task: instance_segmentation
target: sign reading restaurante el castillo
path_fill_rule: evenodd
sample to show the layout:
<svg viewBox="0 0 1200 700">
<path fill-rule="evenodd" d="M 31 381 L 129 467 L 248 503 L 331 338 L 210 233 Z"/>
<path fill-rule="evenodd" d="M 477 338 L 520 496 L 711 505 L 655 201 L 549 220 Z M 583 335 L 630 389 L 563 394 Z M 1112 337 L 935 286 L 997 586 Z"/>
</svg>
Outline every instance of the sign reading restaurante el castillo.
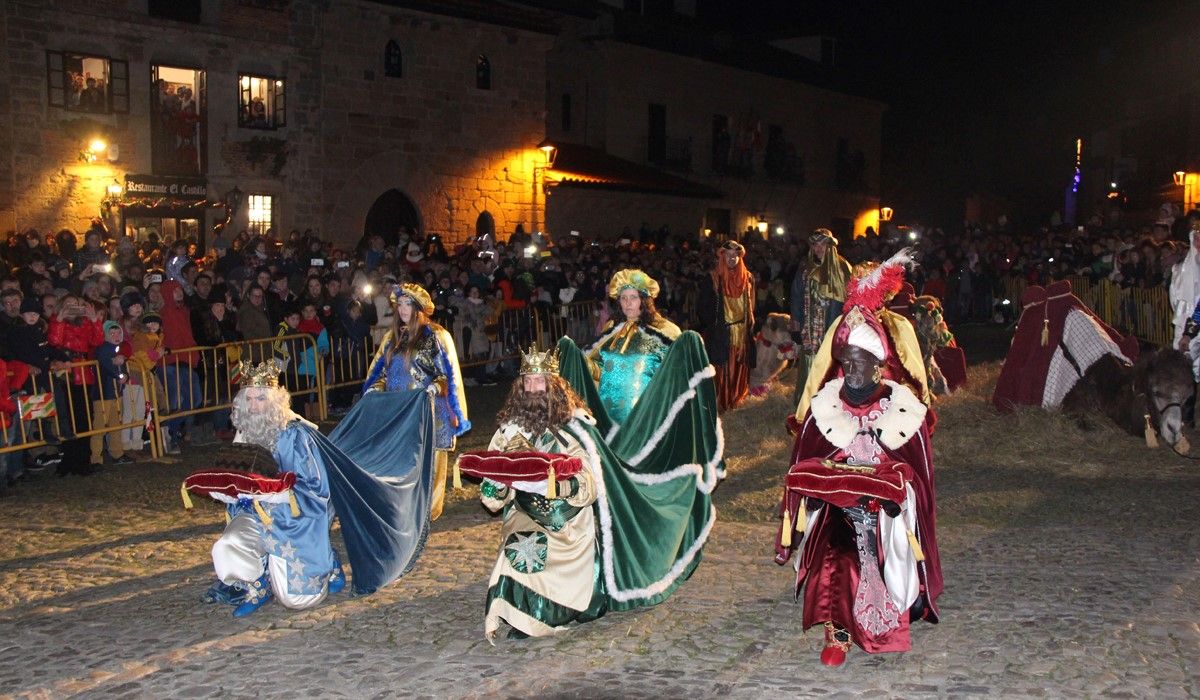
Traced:
<svg viewBox="0 0 1200 700">
<path fill-rule="evenodd" d="M 128 196 L 162 196 L 171 197 L 178 200 L 207 200 L 207 181 L 202 178 L 167 177 L 161 176 L 134 174 L 127 174 L 125 178 L 125 191 Z"/>
</svg>

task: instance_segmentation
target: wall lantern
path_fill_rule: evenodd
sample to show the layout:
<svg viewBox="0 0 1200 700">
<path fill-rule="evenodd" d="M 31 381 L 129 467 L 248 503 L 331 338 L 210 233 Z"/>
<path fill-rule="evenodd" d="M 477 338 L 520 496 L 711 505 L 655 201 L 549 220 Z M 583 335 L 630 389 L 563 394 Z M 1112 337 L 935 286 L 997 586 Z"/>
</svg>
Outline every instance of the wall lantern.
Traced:
<svg viewBox="0 0 1200 700">
<path fill-rule="evenodd" d="M 880 221 L 887 222 L 892 221 L 894 214 L 894 210 L 889 207 L 880 207 Z"/>
<path fill-rule="evenodd" d="M 557 148 L 547 140 L 543 140 L 537 147 L 545 156 L 545 160 L 547 167 L 553 167 L 557 154 Z"/>
<path fill-rule="evenodd" d="M 1186 174 L 1184 170 L 1180 170 L 1173 173 L 1173 181 L 1176 186 L 1183 186 L 1185 182 L 1185 178 Z"/>
</svg>

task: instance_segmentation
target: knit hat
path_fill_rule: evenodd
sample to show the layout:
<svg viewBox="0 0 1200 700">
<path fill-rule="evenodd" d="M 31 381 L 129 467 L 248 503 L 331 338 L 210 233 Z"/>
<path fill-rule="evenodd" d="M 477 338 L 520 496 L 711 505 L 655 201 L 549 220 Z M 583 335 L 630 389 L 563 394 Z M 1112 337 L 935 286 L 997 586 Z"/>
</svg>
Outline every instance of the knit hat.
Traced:
<svg viewBox="0 0 1200 700">
<path fill-rule="evenodd" d="M 114 329 L 118 330 L 122 330 L 122 329 L 119 323 L 109 320 L 111 321 L 106 321 L 103 325 L 103 331 L 106 336 L 109 331 Z"/>
<path fill-rule="evenodd" d="M 29 295 L 24 297 L 20 306 L 20 313 L 36 313 L 41 314 L 43 311 L 42 305 L 36 297 L 32 295 Z"/>
<path fill-rule="evenodd" d="M 162 322 L 161 317 L 159 314 L 152 312 L 146 312 L 140 319 L 140 323 L 144 326 L 150 323 L 157 323 L 161 326 Z"/>
</svg>

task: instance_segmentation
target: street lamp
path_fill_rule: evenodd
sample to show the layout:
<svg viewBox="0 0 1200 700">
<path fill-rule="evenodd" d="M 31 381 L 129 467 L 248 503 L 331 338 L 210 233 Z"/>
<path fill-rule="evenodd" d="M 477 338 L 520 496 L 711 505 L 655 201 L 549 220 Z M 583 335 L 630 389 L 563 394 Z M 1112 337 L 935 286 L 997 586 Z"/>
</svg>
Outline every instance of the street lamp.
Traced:
<svg viewBox="0 0 1200 700">
<path fill-rule="evenodd" d="M 547 168 L 548 167 L 553 168 L 558 149 L 548 140 L 544 140 L 536 147 L 544 153 Z"/>
</svg>

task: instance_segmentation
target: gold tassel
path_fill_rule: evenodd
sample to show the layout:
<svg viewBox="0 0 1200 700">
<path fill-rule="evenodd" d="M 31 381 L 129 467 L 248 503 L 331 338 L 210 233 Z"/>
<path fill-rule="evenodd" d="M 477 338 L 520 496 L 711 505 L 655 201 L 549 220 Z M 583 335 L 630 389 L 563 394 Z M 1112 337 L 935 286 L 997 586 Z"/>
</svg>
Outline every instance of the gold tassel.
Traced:
<svg viewBox="0 0 1200 700">
<path fill-rule="evenodd" d="M 792 547 L 792 526 L 790 512 L 785 503 L 781 533 L 781 545 L 784 547 Z"/>
<path fill-rule="evenodd" d="M 182 485 L 180 490 L 183 502 L 185 509 L 193 509 L 193 503 L 191 499 L 187 489 L 186 484 Z"/>
<path fill-rule="evenodd" d="M 293 491 L 289 489 L 288 493 L 289 503 L 291 509 L 291 513 L 293 517 L 299 517 L 301 513 L 299 508 L 298 503 Z"/>
<path fill-rule="evenodd" d="M 1049 321 L 1046 317 L 1043 322 L 1043 328 L 1041 334 L 1041 345 L 1044 347 L 1048 345 L 1049 337 Z"/>
<path fill-rule="evenodd" d="M 1145 442 L 1147 446 L 1152 449 L 1156 449 L 1159 446 L 1156 432 L 1152 426 L 1149 414 L 1144 414 L 1144 419 L 1145 423 L 1144 430 Z"/>
<path fill-rule="evenodd" d="M 912 530 L 906 529 L 908 539 L 915 558 L 919 562 L 925 561 L 925 556 L 922 548 L 920 544 Z"/>
<path fill-rule="evenodd" d="M 1181 435 L 1175 446 L 1176 453 L 1187 455 L 1190 450 L 1190 444 L 1185 436 Z"/>
<path fill-rule="evenodd" d="M 797 514 L 795 526 L 795 531 L 801 533 L 805 533 L 807 528 L 806 497 L 802 497 Z"/>
<path fill-rule="evenodd" d="M 555 471 L 553 466 L 549 466 L 547 474 L 547 480 L 546 499 L 557 499 L 556 478 Z"/>
<path fill-rule="evenodd" d="M 461 455 L 459 455 L 454 463 L 452 473 L 452 485 L 454 489 L 462 489 L 463 485 L 461 475 L 460 465 Z"/>
<path fill-rule="evenodd" d="M 269 528 L 271 526 L 272 520 L 258 500 L 253 500 L 254 508 L 264 526 Z"/>
<path fill-rule="evenodd" d="M 228 512 L 227 510 L 225 513 L 225 520 L 227 525 L 231 523 L 231 517 Z"/>
</svg>

